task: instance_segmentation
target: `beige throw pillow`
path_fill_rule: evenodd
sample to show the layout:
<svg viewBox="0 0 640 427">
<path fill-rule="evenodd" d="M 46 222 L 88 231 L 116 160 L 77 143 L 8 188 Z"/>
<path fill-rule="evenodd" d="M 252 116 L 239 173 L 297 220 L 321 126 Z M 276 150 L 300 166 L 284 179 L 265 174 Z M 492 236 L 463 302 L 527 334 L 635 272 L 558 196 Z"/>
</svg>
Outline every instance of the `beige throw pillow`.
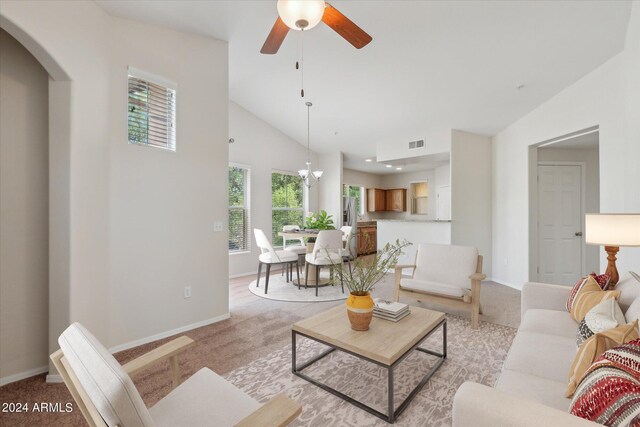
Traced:
<svg viewBox="0 0 640 427">
<path fill-rule="evenodd" d="M 619 345 L 624 344 L 638 338 L 638 319 L 635 322 L 621 325 L 613 329 L 598 333 L 590 337 L 583 342 L 579 348 L 569 372 L 569 377 L 568 386 L 565 394 L 568 398 L 572 396 L 587 370 L 597 358 L 606 351 Z"/>
<path fill-rule="evenodd" d="M 608 299 L 617 299 L 621 293 L 617 290 L 611 291 L 603 291 L 597 282 L 592 276 L 588 276 L 585 283 L 580 288 L 574 298 L 570 311 L 570 315 L 575 321 L 580 322 L 584 319 L 587 313 L 595 306 Z"/>
</svg>

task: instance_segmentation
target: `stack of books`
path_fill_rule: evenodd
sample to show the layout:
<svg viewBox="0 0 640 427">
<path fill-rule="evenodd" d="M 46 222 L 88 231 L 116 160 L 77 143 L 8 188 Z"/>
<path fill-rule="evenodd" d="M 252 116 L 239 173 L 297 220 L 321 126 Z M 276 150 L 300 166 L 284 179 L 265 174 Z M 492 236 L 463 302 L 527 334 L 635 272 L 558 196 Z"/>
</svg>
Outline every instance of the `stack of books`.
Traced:
<svg viewBox="0 0 640 427">
<path fill-rule="evenodd" d="M 396 302 L 389 301 L 377 298 L 374 301 L 373 316 L 376 317 L 396 322 L 400 320 L 410 314 L 409 307 L 407 304 Z"/>
</svg>

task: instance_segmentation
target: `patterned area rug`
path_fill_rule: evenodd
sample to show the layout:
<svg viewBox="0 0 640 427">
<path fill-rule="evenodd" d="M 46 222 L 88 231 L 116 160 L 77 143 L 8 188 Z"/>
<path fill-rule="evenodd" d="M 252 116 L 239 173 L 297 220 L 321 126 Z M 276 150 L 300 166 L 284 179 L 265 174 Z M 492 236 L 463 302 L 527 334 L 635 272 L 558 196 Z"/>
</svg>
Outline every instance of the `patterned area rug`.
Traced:
<svg viewBox="0 0 640 427">
<path fill-rule="evenodd" d="M 448 356 L 444 363 L 395 422 L 399 426 L 451 426 L 451 409 L 454 395 L 458 387 L 466 380 L 493 386 L 498 377 L 516 332 L 514 328 L 482 322 L 477 330 L 471 330 L 469 320 L 447 314 L 448 330 Z M 279 393 L 284 393 L 303 405 L 302 415 L 291 425 L 298 426 L 389 426 L 386 422 L 362 410 L 291 373 L 291 347 L 288 346 L 225 375 L 227 379 L 259 401 L 264 402 Z M 382 412 L 386 412 L 387 393 L 386 386 L 386 370 L 344 353 L 336 351 L 305 370 L 305 373 Z M 424 353 L 415 351 L 394 370 L 396 407 L 416 385 L 437 359 Z M 311 357 L 327 347 L 301 337 L 298 342 L 298 363 Z M 441 351 L 442 335 L 437 331 L 423 343 L 422 347 Z"/>
<path fill-rule="evenodd" d="M 251 293 L 259 297 L 273 300 L 293 302 L 320 302 L 327 301 L 346 300 L 348 296 L 348 288 L 343 294 L 342 289 L 339 285 L 335 286 L 332 285 L 320 286 L 318 290 L 318 296 L 315 295 L 315 287 L 310 286 L 305 289 L 304 285 L 298 290 L 298 286 L 286 281 L 285 277 L 279 274 L 270 276 L 268 294 L 264 294 L 265 288 L 265 279 L 263 276 L 260 281 L 260 288 L 256 287 L 256 280 L 252 281 L 248 287 Z M 322 272 L 321 277 L 325 279 L 329 279 L 329 274 Z"/>
</svg>

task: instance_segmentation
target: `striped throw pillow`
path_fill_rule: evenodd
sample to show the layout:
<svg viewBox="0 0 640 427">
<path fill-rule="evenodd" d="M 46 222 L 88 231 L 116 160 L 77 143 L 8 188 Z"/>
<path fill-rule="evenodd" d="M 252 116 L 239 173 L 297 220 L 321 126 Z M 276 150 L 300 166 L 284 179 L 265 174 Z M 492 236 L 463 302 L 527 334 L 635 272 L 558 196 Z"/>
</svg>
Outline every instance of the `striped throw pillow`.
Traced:
<svg viewBox="0 0 640 427">
<path fill-rule="evenodd" d="M 584 319 L 586 315 L 591 309 L 607 299 L 616 299 L 620 296 L 620 291 L 603 291 L 592 276 L 588 276 L 585 281 L 580 287 L 574 297 L 569 311 L 571 316 L 576 322 L 580 322 Z"/>
<path fill-rule="evenodd" d="M 610 282 L 610 275 L 606 274 L 606 273 L 599 275 L 594 272 L 593 272 L 589 275 L 594 278 L 602 290 L 608 290 Z M 611 287 L 615 287 L 615 285 Z"/>
<path fill-rule="evenodd" d="M 568 299 L 565 306 L 567 312 L 570 312 L 573 305 L 574 300 L 576 296 L 582 287 L 586 283 L 587 279 L 587 277 L 582 277 L 576 282 L 571 291 Z"/>
<path fill-rule="evenodd" d="M 637 426 L 640 422 L 640 338 L 606 351 L 587 371 L 575 393 L 569 409 L 571 414 L 608 426 Z"/>
</svg>

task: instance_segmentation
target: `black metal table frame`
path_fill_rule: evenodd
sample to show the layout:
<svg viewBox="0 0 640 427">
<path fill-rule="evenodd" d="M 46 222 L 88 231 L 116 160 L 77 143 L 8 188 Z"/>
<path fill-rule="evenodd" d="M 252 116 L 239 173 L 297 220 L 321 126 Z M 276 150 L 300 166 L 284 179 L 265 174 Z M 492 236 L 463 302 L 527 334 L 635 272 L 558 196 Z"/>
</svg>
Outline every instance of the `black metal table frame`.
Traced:
<svg viewBox="0 0 640 427">
<path fill-rule="evenodd" d="M 318 339 L 292 329 L 292 373 L 366 411 L 390 423 L 394 423 L 412 400 L 443 363 L 447 356 L 447 334 L 446 319 L 445 318 L 391 365 L 388 365 Z M 301 371 L 323 358 L 335 350 L 339 350 L 387 369 L 388 379 L 388 413 L 385 414 L 319 381 L 308 376 Z M 421 380 L 419 384 L 415 387 L 398 407 L 394 410 L 394 377 L 393 372 L 394 368 L 406 358 L 414 350 L 422 352 L 435 356 L 440 359 Z M 330 347 L 329 349 L 297 366 L 296 355 L 296 340 L 297 334 Z M 441 353 L 419 347 L 427 338 L 437 330 L 442 325 L 443 341 L 443 352 Z"/>
</svg>

